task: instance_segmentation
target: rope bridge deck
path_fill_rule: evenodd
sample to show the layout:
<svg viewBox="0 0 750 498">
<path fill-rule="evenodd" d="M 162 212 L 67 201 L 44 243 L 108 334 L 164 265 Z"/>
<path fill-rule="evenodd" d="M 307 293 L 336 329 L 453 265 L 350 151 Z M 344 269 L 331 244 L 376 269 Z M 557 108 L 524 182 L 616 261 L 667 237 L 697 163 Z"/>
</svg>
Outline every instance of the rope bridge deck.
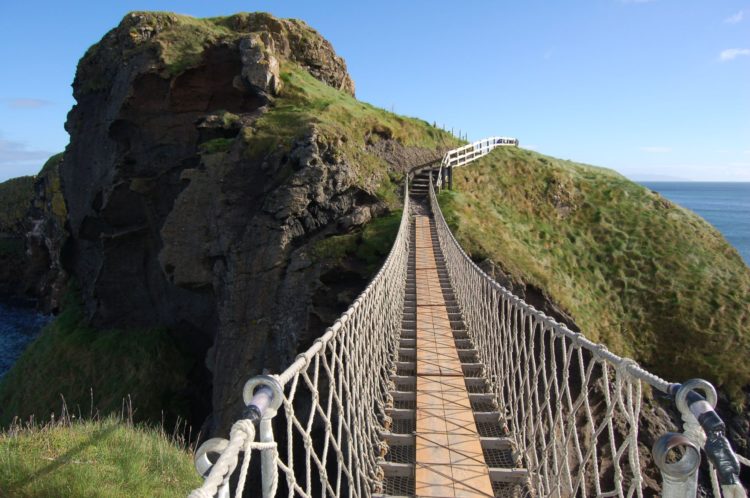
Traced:
<svg viewBox="0 0 750 498">
<path fill-rule="evenodd" d="M 450 181 L 452 168 L 464 166 L 499 146 L 517 145 L 517 139 L 494 137 L 448 152 L 434 175 L 432 169 L 414 177 L 414 200 L 427 199 L 428 206 L 409 199 L 410 174 L 404 187 L 404 212 L 394 246 L 378 274 L 347 311 L 281 374 L 254 377 L 247 382 L 243 394 L 247 409 L 233 426 L 229 440 L 217 438 L 206 441 L 196 452 L 196 467 L 206 481 L 190 498 L 226 497 L 255 496 L 322 497 L 421 496 L 645 497 L 659 490 L 663 498 L 695 498 L 700 483 L 709 487 L 714 497 L 740 498 L 747 496 L 739 480 L 740 464 L 750 463 L 734 454 L 724 434 L 725 426 L 715 412 L 716 391 L 702 379 L 672 385 L 541 313 L 486 275 L 462 250 L 441 214 L 434 187 Z M 650 390 L 672 398 L 683 420 L 683 433 L 666 433 L 650 450 L 640 442 L 644 400 Z M 700 472 L 701 448 L 709 460 Z M 249 467 L 252 457 L 260 459 L 259 469 Z M 661 483 L 654 480 L 661 470 Z"/>
</svg>

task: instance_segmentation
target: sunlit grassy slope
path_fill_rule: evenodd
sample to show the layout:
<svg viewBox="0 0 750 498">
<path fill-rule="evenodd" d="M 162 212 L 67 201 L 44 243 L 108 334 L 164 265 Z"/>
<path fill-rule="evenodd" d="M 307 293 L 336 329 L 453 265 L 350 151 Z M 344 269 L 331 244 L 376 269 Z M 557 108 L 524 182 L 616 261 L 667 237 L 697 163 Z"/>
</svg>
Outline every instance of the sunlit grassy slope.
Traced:
<svg viewBox="0 0 750 498">
<path fill-rule="evenodd" d="M 440 202 L 461 243 L 476 260 L 490 258 L 515 277 L 546 290 L 554 301 L 570 313 L 587 337 L 605 343 L 611 350 L 634 357 L 646 367 L 674 382 L 702 376 L 724 386 L 736 395 L 740 387 L 750 384 L 750 270 L 718 231 L 694 213 L 679 206 L 610 170 L 555 159 L 518 148 L 501 148 L 473 164 L 455 171 L 455 191 L 441 194 Z"/>
<path fill-rule="evenodd" d="M 71 498 L 96 497 L 183 497 L 202 483 L 194 469 L 191 454 L 178 446 L 160 430 L 128 425 L 112 418 L 101 421 L 85 421 L 0 433 L 0 497 L 67 497 Z"/>
<path fill-rule="evenodd" d="M 308 72 L 291 62 L 283 62 L 281 75 L 284 85 L 280 95 L 268 111 L 251 127 L 244 129 L 241 137 L 245 142 L 245 152 L 247 156 L 260 159 L 278 150 L 287 151 L 294 141 L 314 131 L 320 141 L 330 144 L 339 156 L 335 160 L 345 160 L 353 170 L 358 186 L 394 206 L 398 204 L 396 184 L 403 180 L 403 175 L 391 171 L 385 160 L 366 147 L 382 140 L 393 140 L 404 146 L 436 151 L 434 157 L 439 157 L 441 151 L 457 146 L 459 142 L 456 138 L 422 120 L 397 115 L 358 100 L 315 79 Z"/>
</svg>

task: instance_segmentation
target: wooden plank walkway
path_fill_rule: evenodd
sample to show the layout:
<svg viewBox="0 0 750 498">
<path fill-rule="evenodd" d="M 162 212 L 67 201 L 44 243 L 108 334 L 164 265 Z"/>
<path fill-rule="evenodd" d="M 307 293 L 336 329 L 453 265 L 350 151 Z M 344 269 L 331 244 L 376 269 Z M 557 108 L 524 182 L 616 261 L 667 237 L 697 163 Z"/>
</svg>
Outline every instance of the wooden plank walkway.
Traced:
<svg viewBox="0 0 750 498">
<path fill-rule="evenodd" d="M 494 497 L 488 468 L 485 462 L 479 435 L 476 426 L 440 283 L 435 253 L 439 249 L 433 246 L 431 219 L 426 216 L 415 216 L 415 225 L 417 322 L 416 335 L 416 468 L 415 473 L 416 495 L 420 497 Z"/>
</svg>

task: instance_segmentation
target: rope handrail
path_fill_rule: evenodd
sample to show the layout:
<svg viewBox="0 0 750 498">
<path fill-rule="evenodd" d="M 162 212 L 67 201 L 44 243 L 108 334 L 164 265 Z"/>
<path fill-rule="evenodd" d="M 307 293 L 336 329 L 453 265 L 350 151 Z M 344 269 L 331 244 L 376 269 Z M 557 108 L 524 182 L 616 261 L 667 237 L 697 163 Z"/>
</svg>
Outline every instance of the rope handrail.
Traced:
<svg viewBox="0 0 750 498">
<path fill-rule="evenodd" d="M 505 297 L 512 300 L 514 304 L 554 329 L 556 334 L 566 337 L 581 345 L 585 349 L 614 365 L 622 365 L 636 378 L 645 382 L 665 394 L 669 393 L 673 384 L 649 372 L 638 365 L 634 360 L 622 357 L 610 351 L 602 344 L 594 342 L 586 338 L 584 334 L 570 330 L 565 324 L 559 322 L 532 306 L 503 286 L 480 268 L 466 253 L 458 242 L 450 229 L 443 232 L 451 244 L 453 244 L 467 263 L 469 268 Z M 447 228 L 447 223 L 435 198 L 434 190 L 430 193 L 433 211 L 438 223 Z"/>
<path fill-rule="evenodd" d="M 377 460 L 385 451 L 378 434 L 390 419 L 385 410 L 394 403 L 388 394 L 400 330 L 409 243 L 409 174 L 404 183 L 403 212 L 395 241 L 384 263 L 365 289 L 332 326 L 280 374 L 254 377 L 245 386 L 243 395 L 246 406 L 244 417 L 233 425 L 230 440 L 212 439 L 203 444 L 196 453 L 196 467 L 206 478 L 203 485 L 191 494 L 189 498 L 229 497 L 230 478 L 240 459 L 240 451 L 245 450 L 241 471 L 246 474 L 252 451 L 260 451 L 263 497 L 273 497 L 281 486 L 291 496 L 307 497 L 320 495 L 337 496 L 345 488 L 350 497 L 367 497 L 383 478 Z M 255 435 L 244 429 L 249 419 L 259 424 L 260 442 L 252 441 Z M 234 496 L 243 496 L 244 480 L 236 488 Z M 284 429 L 275 435 L 271 420 L 279 414 L 274 423 L 276 430 Z"/>
</svg>

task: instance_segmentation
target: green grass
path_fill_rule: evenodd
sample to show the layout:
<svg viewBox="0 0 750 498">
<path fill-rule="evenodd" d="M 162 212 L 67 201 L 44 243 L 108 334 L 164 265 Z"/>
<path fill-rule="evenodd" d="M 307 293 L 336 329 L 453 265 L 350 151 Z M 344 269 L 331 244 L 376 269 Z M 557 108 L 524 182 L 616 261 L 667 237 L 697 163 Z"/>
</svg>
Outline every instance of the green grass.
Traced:
<svg viewBox="0 0 750 498">
<path fill-rule="evenodd" d="M 67 298 L 62 311 L 26 350 L 12 368 L 0 381 L 0 425 L 7 427 L 16 416 L 25 419 L 33 415 L 38 420 L 47 420 L 52 413 L 60 414 L 63 396 L 71 413 L 89 415 L 93 411 L 101 414 L 120 413 L 124 398 L 129 398 L 136 409 L 134 416 L 135 421 L 158 421 L 165 418 L 168 425 L 187 413 L 184 392 L 188 386 L 186 378 L 193 362 L 177 346 L 175 341 L 166 330 L 96 330 L 86 325 L 78 300 L 72 292 Z"/>
<path fill-rule="evenodd" d="M 200 145 L 200 149 L 202 153 L 206 154 L 210 154 L 226 152 L 230 149 L 234 141 L 233 139 L 221 138 L 217 138 L 205 142 Z"/>
<path fill-rule="evenodd" d="M 396 185 L 403 180 L 403 175 L 388 165 L 386 161 L 364 146 L 386 139 L 391 139 L 407 147 L 415 147 L 434 151 L 438 157 L 438 151 L 453 147 L 460 143 L 456 138 L 422 120 L 400 116 L 360 101 L 319 81 L 303 69 L 290 61 L 281 64 L 283 89 L 270 110 L 258 119 L 252 128 L 243 129 L 247 157 L 256 160 L 287 151 L 295 141 L 314 132 L 321 148 L 335 151 L 334 161 L 345 161 L 352 166 L 357 186 L 383 200 L 392 208 L 399 204 Z"/>
<path fill-rule="evenodd" d="M 107 418 L 100 421 L 77 421 L 67 424 L 52 424 L 42 427 L 20 428 L 0 433 L 0 497 L 72 497 L 182 497 L 202 483 L 194 468 L 191 453 L 176 443 L 160 429 L 129 425 L 114 418 Z"/>
<path fill-rule="evenodd" d="M 313 257 L 318 261 L 325 260 L 335 263 L 339 263 L 346 258 L 352 258 L 365 264 L 365 268 L 368 276 L 375 272 L 383 260 L 388 254 L 398 232 L 402 210 L 396 210 L 387 215 L 376 218 L 357 231 L 352 233 L 328 237 L 317 242 L 313 247 Z"/>
<path fill-rule="evenodd" d="M 63 151 L 50 157 L 45 163 L 42 168 L 39 172 L 37 176 L 42 176 L 51 173 L 57 174 L 57 171 L 62 161 L 64 156 Z"/>
<path fill-rule="evenodd" d="M 13 233 L 19 232 L 25 220 L 27 212 L 30 207 L 33 194 L 34 176 L 26 176 L 12 179 L 0 183 L 0 232 Z"/>
<path fill-rule="evenodd" d="M 460 242 L 475 259 L 491 258 L 515 278 L 545 290 L 555 302 L 571 314 L 588 338 L 605 343 L 611 350 L 633 357 L 648 369 L 674 382 L 702 376 L 726 388 L 739 401 L 740 388 L 750 382 L 750 306 L 750 270 L 719 232 L 701 218 L 610 170 L 563 161 L 515 148 L 502 148 L 469 166 L 455 170 L 455 192 L 443 192 L 439 201 Z"/>
</svg>

